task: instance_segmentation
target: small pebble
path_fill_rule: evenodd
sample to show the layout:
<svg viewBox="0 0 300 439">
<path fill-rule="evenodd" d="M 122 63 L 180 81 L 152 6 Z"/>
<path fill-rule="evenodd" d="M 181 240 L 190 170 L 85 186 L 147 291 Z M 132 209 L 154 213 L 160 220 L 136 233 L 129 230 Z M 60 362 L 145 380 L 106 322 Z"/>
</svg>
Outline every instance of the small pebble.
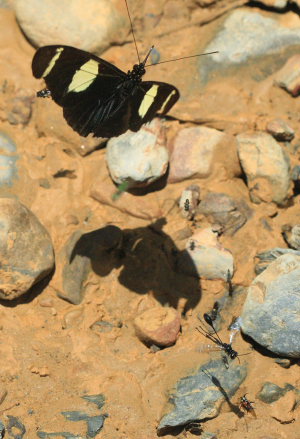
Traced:
<svg viewBox="0 0 300 439">
<path fill-rule="evenodd" d="M 275 360 L 275 364 L 276 363 L 282 367 L 286 369 L 290 368 L 291 364 L 291 360 L 287 358 L 276 358 Z"/>
<path fill-rule="evenodd" d="M 276 73 L 276 77 L 275 82 L 276 80 L 277 85 L 286 90 L 294 97 L 298 96 L 300 91 L 300 55 L 297 54 L 288 59 L 288 60 L 282 68 Z"/>
<path fill-rule="evenodd" d="M 274 119 L 267 123 L 266 129 L 276 140 L 281 141 L 290 141 L 294 138 L 295 134 L 295 132 L 284 120 L 280 119 Z"/>
<path fill-rule="evenodd" d="M 290 247 L 296 250 L 300 250 L 300 224 L 297 224 L 293 226 L 287 224 L 282 226 L 282 233 L 285 240 L 288 243 L 289 247 Z"/>
<path fill-rule="evenodd" d="M 47 298 L 43 298 L 39 300 L 39 305 L 42 307 L 53 307 L 53 298 L 49 297 L 45 297 Z"/>
<path fill-rule="evenodd" d="M 0 405 L 3 403 L 8 393 L 6 389 L 2 389 L 0 392 Z"/>
<path fill-rule="evenodd" d="M 166 347 L 173 345 L 176 341 L 180 330 L 180 317 L 177 311 L 172 308 L 162 307 L 154 307 L 144 312 L 135 318 L 134 323 L 136 334 L 139 339 L 149 346 L 154 345 Z"/>
<path fill-rule="evenodd" d="M 73 309 L 70 311 L 69 311 L 64 315 L 62 323 L 62 329 L 67 329 L 74 326 L 78 326 L 78 325 L 83 319 L 83 310 L 80 308 L 76 308 L 78 309 Z"/>
</svg>

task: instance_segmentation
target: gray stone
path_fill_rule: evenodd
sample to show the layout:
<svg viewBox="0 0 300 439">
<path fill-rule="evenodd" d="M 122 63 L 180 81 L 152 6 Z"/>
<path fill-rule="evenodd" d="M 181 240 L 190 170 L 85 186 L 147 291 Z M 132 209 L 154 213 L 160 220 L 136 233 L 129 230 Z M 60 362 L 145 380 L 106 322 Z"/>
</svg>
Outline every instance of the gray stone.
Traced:
<svg viewBox="0 0 300 439">
<path fill-rule="evenodd" d="M 46 230 L 32 212 L 15 199 L 7 198 L 0 198 L 0 259 L 1 263 L 0 274 L 0 298 L 8 300 L 12 300 L 24 294 L 35 284 L 49 274 L 54 267 L 54 256 L 51 238 Z"/>
<path fill-rule="evenodd" d="M 211 224 L 219 224 L 222 228 L 222 233 L 226 234 L 233 235 L 246 223 L 248 218 L 251 217 L 251 211 L 250 209 L 243 200 L 237 201 L 228 195 L 223 193 L 208 193 L 198 206 L 197 213 L 203 214 L 207 217 Z"/>
<path fill-rule="evenodd" d="M 4 423 L 0 420 L 0 439 L 3 439 L 5 434 L 5 427 Z"/>
<path fill-rule="evenodd" d="M 109 226 L 86 233 L 78 229 L 68 240 L 59 253 L 57 259 L 57 271 L 61 270 L 61 278 L 56 286 L 59 296 L 72 303 L 77 304 L 81 303 L 84 295 L 85 287 L 84 283 L 90 271 L 92 264 L 99 263 L 104 271 L 106 266 L 113 266 L 114 252 L 111 251 L 118 247 L 122 239 L 122 231 L 117 227 L 109 224 Z"/>
<path fill-rule="evenodd" d="M 117 2 L 113 1 L 108 2 L 105 0 L 90 0 L 87 8 L 85 0 L 72 0 L 72 6 L 71 8 L 69 0 L 62 0 L 58 2 L 54 0 L 16 0 L 14 4 L 17 19 L 23 31 L 29 40 L 36 46 L 43 46 L 60 42 L 89 51 L 100 53 L 104 50 L 109 47 L 112 42 L 119 43 L 123 43 L 126 36 L 129 30 L 129 23 L 125 8 L 120 12 Z"/>
<path fill-rule="evenodd" d="M 7 428 L 6 428 L 8 435 L 10 438 L 19 439 L 23 439 L 24 436 L 26 432 L 26 429 L 24 425 L 19 419 L 19 418 L 9 415 L 7 415 L 8 421 Z"/>
<path fill-rule="evenodd" d="M 104 406 L 105 402 L 105 396 L 102 394 L 97 394 L 95 395 L 86 395 L 82 397 L 84 399 L 91 403 L 96 404 L 98 408 L 99 409 L 100 409 Z"/>
<path fill-rule="evenodd" d="M 286 254 L 279 257 L 266 268 L 261 274 L 257 276 L 248 289 L 247 297 L 242 312 L 242 331 L 258 343 L 267 349 L 279 355 L 286 357 L 300 358 L 300 322 L 297 317 L 300 307 L 300 257 L 292 254 Z"/>
<path fill-rule="evenodd" d="M 292 365 L 292 361 L 291 360 L 287 358 L 282 358 L 280 357 L 275 359 L 275 363 L 282 367 L 283 368 L 288 369 Z"/>
<path fill-rule="evenodd" d="M 135 133 L 129 131 L 118 137 L 110 139 L 107 145 L 106 152 L 106 159 L 108 168 L 113 181 L 118 184 L 128 182 L 131 188 L 138 186 L 147 186 L 160 178 L 166 173 L 168 166 L 169 154 L 166 145 L 166 138 L 164 126 L 159 119 L 154 119 L 151 123 L 146 126 Z"/>
<path fill-rule="evenodd" d="M 265 403 L 270 404 L 278 400 L 279 399 L 283 396 L 284 396 L 287 391 L 293 390 L 293 386 L 292 386 L 288 384 L 283 388 L 282 388 L 275 384 L 270 382 L 265 382 L 262 387 L 259 393 L 258 394 L 258 398 Z"/>
<path fill-rule="evenodd" d="M 81 435 L 74 435 L 73 433 L 67 432 L 51 432 L 37 431 L 37 436 L 42 439 L 46 439 L 54 437 L 61 439 L 62 437 L 65 439 L 86 439 L 86 437 L 84 437 Z"/>
<path fill-rule="evenodd" d="M 96 437 L 103 427 L 105 419 L 108 416 L 106 415 L 97 415 L 99 416 L 95 416 L 89 417 L 89 418 L 87 422 L 88 428 L 87 434 L 87 438 L 92 438 Z"/>
<path fill-rule="evenodd" d="M 195 375 L 187 376 L 183 378 L 177 383 L 175 393 L 171 395 L 169 401 L 174 405 L 174 409 L 169 413 L 163 416 L 158 427 L 158 432 L 163 433 L 166 429 L 184 425 L 196 420 L 201 420 L 214 418 L 219 414 L 221 405 L 225 400 L 229 401 L 246 377 L 247 373 L 247 369 L 245 365 L 230 365 L 229 369 L 226 368 L 222 360 L 215 360 L 201 366 Z"/>
<path fill-rule="evenodd" d="M 284 49 L 294 45 L 295 46 L 300 44 L 300 27 L 293 27 L 289 28 L 280 22 L 280 21 L 249 9 L 243 8 L 232 11 L 231 13 L 223 24 L 223 27 L 216 36 L 205 49 L 205 52 L 210 52 L 217 49 L 218 53 L 210 56 L 205 65 L 204 60 L 199 60 L 201 79 L 206 80 L 213 70 L 223 70 L 230 65 L 245 63 L 251 58 L 262 57 L 272 54 L 278 53 Z"/>
<path fill-rule="evenodd" d="M 254 203 L 269 202 L 274 202 L 280 205 L 285 204 L 291 195 L 290 161 L 287 155 L 281 147 L 271 135 L 263 132 L 251 132 L 241 134 L 237 136 L 238 146 L 238 152 L 242 167 L 246 175 L 251 198 Z"/>
<path fill-rule="evenodd" d="M 277 247 L 279 248 L 274 248 L 258 254 L 256 256 L 259 260 L 259 261 L 255 266 L 255 273 L 258 274 L 262 273 L 270 264 L 270 263 L 274 261 L 279 257 L 285 254 L 289 254 L 293 255 L 300 256 L 300 251 L 295 250 L 293 249 L 281 248 Z"/>
<path fill-rule="evenodd" d="M 297 225 L 292 226 L 289 224 L 282 226 L 282 233 L 286 242 L 287 242 L 290 247 L 296 250 L 300 250 L 300 224 L 295 224 Z"/>
<path fill-rule="evenodd" d="M 300 180 L 300 165 L 295 165 L 292 170 L 292 177 L 291 175 L 292 180 L 296 182 Z"/>
<path fill-rule="evenodd" d="M 5 186 L 12 186 L 15 179 L 18 179 L 18 171 L 16 163 L 19 157 L 16 153 L 17 149 L 15 142 L 6 134 L 0 131 L 0 187 Z"/>
<path fill-rule="evenodd" d="M 68 411 L 64 412 L 61 412 L 61 413 L 67 420 L 71 421 L 76 422 L 89 419 L 89 415 L 87 413 L 79 411 Z"/>
<path fill-rule="evenodd" d="M 197 277 L 203 277 L 209 279 L 222 279 L 226 281 L 229 272 L 231 276 L 234 270 L 234 262 L 233 257 L 230 251 L 222 247 L 218 241 L 217 234 L 210 227 L 194 233 L 188 240 L 186 246 L 186 251 L 180 254 L 178 264 L 178 269 L 187 274 Z"/>
</svg>

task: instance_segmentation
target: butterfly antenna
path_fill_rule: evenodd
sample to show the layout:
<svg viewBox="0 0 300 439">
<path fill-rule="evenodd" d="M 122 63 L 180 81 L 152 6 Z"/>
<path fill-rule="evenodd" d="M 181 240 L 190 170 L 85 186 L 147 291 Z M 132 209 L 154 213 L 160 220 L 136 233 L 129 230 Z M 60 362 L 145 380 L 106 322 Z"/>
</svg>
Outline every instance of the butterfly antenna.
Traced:
<svg viewBox="0 0 300 439">
<path fill-rule="evenodd" d="M 134 32 L 133 28 L 133 24 L 131 18 L 129 9 L 128 5 L 127 0 L 125 0 L 126 7 L 130 23 L 132 35 L 133 35 L 133 38 L 136 50 L 139 63 L 139 64 L 141 63 L 139 54 L 136 41 Z"/>
<path fill-rule="evenodd" d="M 150 64 L 145 67 L 155 66 L 153 65 L 159 65 L 159 64 L 171 62 L 186 59 L 196 57 L 207 55 L 216 54 L 214 53 L 219 53 L 219 51 L 214 51 L 212 52 L 211 52 L 200 54 L 189 56 L 173 59 L 156 63 Z"/>
<path fill-rule="evenodd" d="M 142 64 L 145 66 L 146 62 L 147 62 L 148 58 L 149 57 L 151 53 L 154 48 L 154 45 L 152 45 Z"/>
</svg>

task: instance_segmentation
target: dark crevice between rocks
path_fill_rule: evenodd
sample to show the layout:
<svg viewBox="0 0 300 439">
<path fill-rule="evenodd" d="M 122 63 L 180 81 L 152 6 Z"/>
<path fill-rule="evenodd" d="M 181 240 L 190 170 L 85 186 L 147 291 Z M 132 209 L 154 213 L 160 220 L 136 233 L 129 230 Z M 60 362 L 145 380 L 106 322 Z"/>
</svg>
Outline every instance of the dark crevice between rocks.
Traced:
<svg viewBox="0 0 300 439">
<path fill-rule="evenodd" d="M 297 5 L 293 3 L 289 3 L 286 7 L 280 9 L 272 6 L 269 6 L 265 5 L 258 1 L 250 1 L 244 5 L 251 8 L 258 8 L 265 11 L 274 12 L 280 14 L 284 14 L 288 12 L 293 12 L 297 14 L 300 14 L 300 9 Z"/>
<path fill-rule="evenodd" d="M 255 351 L 259 352 L 259 354 L 265 357 L 273 358 L 274 359 L 283 358 L 287 358 L 291 360 L 293 360 L 292 358 L 282 355 L 277 354 L 269 350 L 258 343 L 253 339 L 249 336 L 241 332 L 241 335 L 244 340 L 250 345 L 251 345 L 251 349 L 249 355 L 250 357 L 253 349 L 253 352 Z M 244 354 L 244 353 L 245 352 L 241 353 Z"/>
</svg>

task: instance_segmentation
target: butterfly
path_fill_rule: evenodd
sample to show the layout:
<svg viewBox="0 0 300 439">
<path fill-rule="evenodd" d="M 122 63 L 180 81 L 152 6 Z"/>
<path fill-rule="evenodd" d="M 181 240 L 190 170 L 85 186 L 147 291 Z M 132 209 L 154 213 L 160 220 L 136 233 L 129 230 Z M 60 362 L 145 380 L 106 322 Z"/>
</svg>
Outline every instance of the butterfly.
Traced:
<svg viewBox="0 0 300 439">
<path fill-rule="evenodd" d="M 92 133 L 94 137 L 116 137 L 129 130 L 136 132 L 146 123 L 151 121 L 157 113 L 164 115 L 169 111 L 179 98 L 179 91 L 172 85 L 163 82 L 151 81 L 142 81 L 142 77 L 145 73 L 145 66 L 153 47 L 149 51 L 143 62 L 136 64 L 126 73 L 110 63 L 88 52 L 67 45 L 51 45 L 39 48 L 34 55 L 32 62 L 32 70 L 34 78 L 43 78 L 46 84 L 46 88 L 37 92 L 37 97 L 50 97 L 63 108 L 63 115 L 67 122 L 76 132 L 85 137 Z"/>
</svg>

